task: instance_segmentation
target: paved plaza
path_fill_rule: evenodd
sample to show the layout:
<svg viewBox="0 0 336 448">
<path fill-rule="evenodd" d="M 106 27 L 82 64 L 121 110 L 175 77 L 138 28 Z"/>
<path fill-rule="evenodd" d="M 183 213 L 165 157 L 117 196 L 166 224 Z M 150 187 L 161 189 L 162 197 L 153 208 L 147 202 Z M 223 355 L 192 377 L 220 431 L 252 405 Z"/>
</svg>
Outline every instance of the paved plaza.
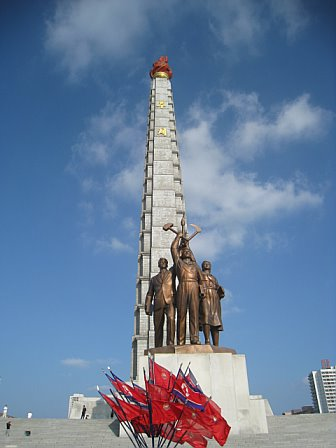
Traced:
<svg viewBox="0 0 336 448">
<path fill-rule="evenodd" d="M 117 438 L 118 421 L 100 420 L 24 419 L 12 419 L 12 429 L 9 437 L 5 437 L 5 419 L 1 422 L 0 443 L 0 448 L 120 448 L 132 447 L 131 442 L 126 438 Z M 242 436 L 230 436 L 225 447 L 232 448 L 334 448 L 336 438 L 336 414 L 312 414 L 310 415 L 284 416 L 268 417 L 269 434 L 262 434 Z M 210 441 L 207 446 L 212 447 L 219 446 L 216 442 Z M 25 435 L 27 430 L 31 432 L 29 436 Z"/>
</svg>

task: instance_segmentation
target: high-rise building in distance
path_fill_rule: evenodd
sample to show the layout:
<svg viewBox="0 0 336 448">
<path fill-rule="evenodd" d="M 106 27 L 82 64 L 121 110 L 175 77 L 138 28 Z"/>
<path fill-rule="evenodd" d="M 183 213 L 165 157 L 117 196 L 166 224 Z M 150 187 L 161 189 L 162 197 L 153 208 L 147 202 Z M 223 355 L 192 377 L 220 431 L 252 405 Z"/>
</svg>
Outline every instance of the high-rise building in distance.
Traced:
<svg viewBox="0 0 336 448">
<path fill-rule="evenodd" d="M 327 360 L 322 360 L 322 368 L 319 370 L 311 372 L 308 377 L 309 381 L 315 413 L 336 413 L 336 366 L 330 366 L 330 362 Z"/>
</svg>

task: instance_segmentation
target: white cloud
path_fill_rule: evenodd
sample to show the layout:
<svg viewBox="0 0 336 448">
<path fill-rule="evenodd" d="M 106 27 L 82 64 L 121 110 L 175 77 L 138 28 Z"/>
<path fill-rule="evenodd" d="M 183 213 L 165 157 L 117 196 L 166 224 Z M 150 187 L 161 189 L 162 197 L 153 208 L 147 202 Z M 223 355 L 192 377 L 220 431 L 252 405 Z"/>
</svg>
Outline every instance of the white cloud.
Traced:
<svg viewBox="0 0 336 448">
<path fill-rule="evenodd" d="M 81 201 L 78 205 L 80 211 L 81 211 L 83 222 L 86 225 L 91 225 L 94 223 L 95 219 L 95 209 L 93 203 L 89 201 L 85 200 Z"/>
<path fill-rule="evenodd" d="M 72 367 L 84 368 L 88 367 L 91 363 L 90 361 L 80 358 L 68 358 L 63 360 L 60 362 L 64 365 Z"/>
<path fill-rule="evenodd" d="M 62 360 L 61 359 L 61 364 L 72 367 L 83 368 L 89 367 L 90 366 L 94 364 L 103 365 L 101 364 L 105 365 L 108 363 L 113 363 L 111 364 L 116 365 L 120 364 L 120 360 L 116 359 L 110 360 L 112 359 L 101 359 L 87 360 L 80 358 L 67 358 Z"/>
<path fill-rule="evenodd" d="M 269 6 L 274 19 L 284 23 L 284 31 L 288 39 L 288 40 L 292 40 L 301 32 L 305 29 L 309 22 L 309 18 L 307 13 L 304 8 L 303 4 L 301 0 L 270 0 Z"/>
<path fill-rule="evenodd" d="M 114 201 L 121 197 L 134 197 L 138 188 L 139 179 L 142 175 L 144 150 L 138 150 L 145 147 L 144 132 L 145 114 L 138 111 L 144 109 L 142 103 L 134 106 L 131 112 L 126 113 L 126 105 L 122 103 L 115 103 L 108 101 L 99 113 L 91 118 L 88 122 L 87 128 L 81 133 L 76 144 L 72 147 L 72 157 L 67 169 L 77 177 L 84 193 L 89 194 L 98 193 L 103 196 L 107 214 L 115 209 Z M 124 160 L 127 160 L 127 166 L 125 166 Z"/>
<path fill-rule="evenodd" d="M 274 33 L 274 25 L 278 25 L 280 32 L 284 32 L 288 40 L 292 40 L 308 25 L 308 16 L 300 0 L 273 0 L 269 1 L 233 0 L 212 0 L 207 2 L 209 13 L 211 17 L 210 29 L 224 46 L 236 55 L 238 49 L 246 49 L 251 53 L 257 53 L 262 40 L 270 30 Z"/>
<path fill-rule="evenodd" d="M 256 246 L 257 247 L 261 248 L 269 252 L 273 250 L 274 248 L 283 247 L 287 247 L 288 245 L 288 239 L 283 235 L 278 234 L 274 232 L 265 232 L 263 235 L 255 233 L 253 237 L 255 242 Z"/>
<path fill-rule="evenodd" d="M 46 46 L 49 51 L 60 56 L 63 67 L 69 71 L 71 77 L 75 78 L 90 66 L 101 61 L 120 60 L 133 54 L 139 40 L 149 30 L 148 11 L 152 1 L 125 0 L 121 1 L 99 0 L 81 0 L 75 1 L 69 0 L 67 1 L 58 1 L 54 17 L 47 22 L 47 33 Z"/>
<path fill-rule="evenodd" d="M 294 141 L 302 141 L 315 138 L 330 122 L 330 115 L 327 111 L 309 104 L 309 95 L 304 95 L 281 106 L 275 115 L 265 112 L 256 94 L 242 95 L 231 92 L 226 94 L 224 103 L 207 118 L 207 108 L 203 105 L 193 105 L 188 124 L 181 135 L 184 183 L 189 217 L 206 229 L 202 237 L 193 239 L 193 247 L 198 257 L 217 257 L 226 247 L 240 247 L 252 238 L 258 246 L 262 245 L 270 251 L 274 245 L 284 244 L 284 238 L 266 230 L 263 235 L 252 235 L 250 229 L 257 225 L 280 216 L 298 213 L 305 209 L 319 207 L 323 202 L 323 197 L 320 192 L 312 190 L 303 175 L 294 173 L 291 179 L 274 179 L 260 182 L 256 173 L 242 170 L 239 164 L 240 159 L 250 160 L 263 151 L 274 149 L 279 142 L 284 142 L 288 145 Z M 233 129 L 226 138 L 221 134 L 222 142 L 216 134 L 221 122 L 233 108 L 236 114 Z M 254 140 L 249 140 L 244 129 L 253 118 L 263 130 Z"/>
<path fill-rule="evenodd" d="M 138 197 L 139 189 L 139 180 L 142 179 L 143 173 L 143 163 L 139 162 L 135 163 L 132 165 L 128 166 L 121 170 L 113 176 L 108 178 L 106 182 L 106 187 L 107 195 L 114 197 L 122 195 L 127 197 L 131 196 L 134 198 Z M 141 154 L 144 155 L 144 152 Z"/>
<path fill-rule="evenodd" d="M 97 183 L 95 181 L 92 177 L 86 177 L 88 178 L 83 178 L 81 181 L 81 187 L 83 192 L 86 193 L 96 190 L 98 187 Z"/>
<path fill-rule="evenodd" d="M 255 176 L 244 174 L 238 174 L 229 170 L 224 174 L 214 170 L 212 164 L 204 165 L 199 171 L 195 171 L 195 163 L 190 168 L 186 159 L 185 186 L 187 198 L 188 212 L 199 225 L 206 227 L 207 237 L 203 236 L 203 242 L 192 241 L 196 250 L 201 250 L 202 254 L 215 257 L 226 247 L 241 247 L 245 242 L 249 227 L 253 224 L 260 223 L 267 219 L 285 214 L 296 213 L 303 209 L 322 205 L 323 197 L 318 193 L 304 189 L 294 180 L 260 183 Z M 196 178 L 198 179 L 197 183 L 191 180 Z M 203 244 L 199 249 L 198 244 Z M 211 178 L 211 182 L 206 180 Z"/>
<path fill-rule="evenodd" d="M 230 144 L 232 150 L 235 154 L 243 159 L 252 159 L 259 153 L 263 152 L 266 148 L 280 148 L 281 144 L 296 140 L 307 140 L 322 133 L 330 123 L 331 119 L 331 113 L 319 107 L 311 105 L 309 95 L 305 94 L 292 101 L 285 103 L 279 108 L 275 114 L 262 112 L 262 109 L 256 109 L 254 115 L 246 116 L 246 110 L 242 111 L 236 108 L 239 117 L 237 125 L 232 131 Z M 281 146 L 286 149 L 286 144 Z"/>
<path fill-rule="evenodd" d="M 108 101 L 98 114 L 90 118 L 88 122 L 87 127 L 80 135 L 77 142 L 72 149 L 72 158 L 68 168 L 77 174 L 83 171 L 83 167 L 106 167 L 113 162 L 115 162 L 115 157 L 119 155 L 121 150 L 126 151 L 129 156 L 133 157 L 139 153 L 138 149 L 140 144 L 143 144 L 144 137 L 142 129 L 145 119 L 145 113 L 141 116 L 138 109 L 142 109 L 142 104 L 134 106 L 134 113 L 126 113 L 126 105 L 122 102 L 116 103 Z M 93 180 L 91 174 L 91 185 L 93 185 Z"/>
<path fill-rule="evenodd" d="M 198 257 L 218 257 L 223 249 L 230 247 L 241 247 L 252 239 L 258 248 L 262 245 L 270 251 L 275 245 L 283 244 L 281 238 L 269 229 L 264 229 L 262 235 L 256 233 L 252 235 L 251 228 L 280 216 L 293 214 L 309 208 L 319 207 L 323 201 L 323 195 L 310 187 L 303 174 L 298 175 L 294 172 L 290 179 L 259 180 L 257 173 L 247 170 L 248 162 L 273 150 L 288 151 L 292 143 L 313 140 L 326 130 L 331 121 L 331 113 L 312 104 L 307 94 L 266 111 L 255 92 L 249 94 L 224 91 L 222 103 L 216 108 L 197 102 L 191 106 L 187 124 L 178 139 L 181 143 L 182 169 L 189 217 L 206 230 L 201 237 L 193 239 L 193 247 Z M 88 224 L 94 224 L 91 220 L 94 203 L 95 220 L 118 217 L 120 223 L 127 217 L 125 205 L 140 199 L 140 187 L 143 176 L 144 128 L 145 105 L 137 106 L 126 114 L 127 105 L 108 102 L 104 108 L 88 122 L 88 127 L 81 135 L 78 143 L 74 146 L 71 167 L 79 179 L 86 197 L 81 206 Z M 130 252 L 133 248 L 119 236 L 107 233 L 106 237 L 96 237 L 93 246 L 96 251 Z M 105 145 L 107 155 L 97 168 L 96 152 L 89 152 L 87 148 Z M 231 120 L 229 129 L 223 130 L 222 123 Z M 244 171 L 239 165 L 244 160 Z"/>
<path fill-rule="evenodd" d="M 130 246 L 122 242 L 119 235 L 117 239 L 111 235 L 94 237 L 93 233 L 99 228 L 100 234 L 110 233 L 102 229 L 106 223 L 117 218 L 120 224 L 125 218 L 124 213 L 128 206 L 136 200 L 139 204 L 143 174 L 143 159 L 145 152 L 145 123 L 146 117 L 144 103 L 134 104 L 130 110 L 124 102 L 119 103 L 108 101 L 102 109 L 88 120 L 86 129 L 82 131 L 72 149 L 72 156 L 67 168 L 69 172 L 75 176 L 81 188 L 82 196 L 79 205 L 81 213 L 81 227 L 91 227 L 82 233 L 82 240 L 96 251 L 128 251 L 132 250 Z M 120 232 L 120 228 L 116 231 Z"/>
<path fill-rule="evenodd" d="M 260 16 L 261 10 L 257 3 L 244 0 L 228 0 L 224 1 L 216 0 L 208 2 L 208 8 L 212 18 L 211 29 L 222 43 L 228 48 L 232 50 L 238 47 L 246 46 L 251 51 L 255 51 L 256 43 L 260 38 L 263 33 L 263 23 Z"/>
<path fill-rule="evenodd" d="M 267 149 L 286 148 L 285 143 L 297 140 L 308 140 L 324 133 L 329 126 L 333 117 L 332 113 L 317 106 L 311 105 L 309 94 L 304 94 L 293 100 L 285 102 L 273 110 L 267 112 L 261 105 L 256 93 L 248 94 L 229 92 L 224 92 L 224 102 L 221 110 L 232 109 L 236 115 L 237 119 L 236 124 L 232 129 L 229 141 L 231 156 L 238 157 L 249 160 Z"/>
<path fill-rule="evenodd" d="M 133 248 L 128 244 L 121 241 L 117 238 L 113 237 L 109 239 L 101 239 L 96 242 L 96 249 L 98 252 L 101 251 L 125 252 L 132 252 Z"/>
<path fill-rule="evenodd" d="M 158 31 L 164 38 L 175 34 L 175 25 L 189 19 L 190 12 L 196 12 L 208 20 L 211 33 L 216 36 L 218 42 L 235 55 L 240 48 L 253 53 L 258 53 L 260 45 L 267 33 L 275 28 L 292 40 L 308 25 L 308 15 L 300 0 L 262 0 L 258 1 L 244 0 L 209 0 L 205 2 L 179 2 L 172 0 L 167 3 L 154 0 L 125 0 L 121 1 L 101 0 L 59 0 L 52 18 L 46 22 L 46 49 L 60 59 L 60 64 L 69 74 L 71 79 L 77 79 L 89 69 L 104 63 L 107 67 L 122 63 L 129 65 L 129 70 L 136 70 L 136 61 L 142 59 L 138 55 L 147 43 L 156 38 Z M 164 18 L 164 27 L 161 26 L 162 18 Z"/>
<path fill-rule="evenodd" d="M 225 296 L 222 300 L 221 302 L 222 310 L 222 314 L 225 316 L 232 314 L 241 313 L 245 310 L 242 309 L 234 303 L 234 299 L 233 295 L 231 291 L 227 289 L 225 289 Z"/>
</svg>

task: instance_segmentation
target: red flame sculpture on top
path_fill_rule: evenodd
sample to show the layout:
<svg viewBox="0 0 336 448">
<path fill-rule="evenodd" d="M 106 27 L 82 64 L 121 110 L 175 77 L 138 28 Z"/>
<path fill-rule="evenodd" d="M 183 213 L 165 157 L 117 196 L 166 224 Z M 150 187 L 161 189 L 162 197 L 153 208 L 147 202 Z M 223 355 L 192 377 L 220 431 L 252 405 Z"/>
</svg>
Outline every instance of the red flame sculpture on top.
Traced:
<svg viewBox="0 0 336 448">
<path fill-rule="evenodd" d="M 150 76 L 151 78 L 160 77 L 165 77 L 169 79 L 171 79 L 173 75 L 173 73 L 171 69 L 168 64 L 168 57 L 166 56 L 161 56 L 158 60 L 153 63 L 153 67 L 151 71 L 150 72 Z"/>
</svg>

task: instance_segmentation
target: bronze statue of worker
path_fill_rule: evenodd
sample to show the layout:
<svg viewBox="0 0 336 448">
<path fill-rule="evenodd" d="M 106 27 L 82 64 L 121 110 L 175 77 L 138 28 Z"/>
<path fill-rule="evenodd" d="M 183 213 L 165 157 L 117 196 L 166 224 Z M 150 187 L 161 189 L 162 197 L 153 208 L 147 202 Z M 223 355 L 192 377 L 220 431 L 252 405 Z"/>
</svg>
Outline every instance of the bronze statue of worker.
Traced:
<svg viewBox="0 0 336 448">
<path fill-rule="evenodd" d="M 186 320 L 187 312 L 189 312 L 189 326 L 190 340 L 191 344 L 200 344 L 199 337 L 199 301 L 201 278 L 201 271 L 195 260 L 193 254 L 188 245 L 181 245 L 181 241 L 184 237 L 183 232 L 177 232 L 176 236 L 171 245 L 171 252 L 174 263 L 175 272 L 179 281 L 176 297 L 177 321 L 177 345 L 184 345 L 186 340 Z"/>
<path fill-rule="evenodd" d="M 222 318 L 221 317 L 221 306 L 220 299 L 224 297 L 225 293 L 223 288 L 219 285 L 217 280 L 211 273 L 211 263 L 208 261 L 203 261 L 202 266 L 202 285 L 201 289 L 203 294 L 200 297 L 200 311 L 199 315 L 200 319 L 200 327 L 203 331 L 205 340 L 205 344 L 210 344 L 210 331 L 211 333 L 212 342 L 214 346 L 219 346 L 219 331 L 223 330 Z"/>
<path fill-rule="evenodd" d="M 145 301 L 145 311 L 147 315 L 152 316 L 152 302 L 154 298 L 154 319 L 155 341 L 155 347 L 163 347 L 163 329 L 166 315 L 167 329 L 167 345 L 174 345 L 175 333 L 175 309 L 174 305 L 175 291 L 175 278 L 170 270 L 168 270 L 168 261 L 164 258 L 159 258 L 158 265 L 160 272 L 150 280 L 150 284 Z"/>
</svg>

